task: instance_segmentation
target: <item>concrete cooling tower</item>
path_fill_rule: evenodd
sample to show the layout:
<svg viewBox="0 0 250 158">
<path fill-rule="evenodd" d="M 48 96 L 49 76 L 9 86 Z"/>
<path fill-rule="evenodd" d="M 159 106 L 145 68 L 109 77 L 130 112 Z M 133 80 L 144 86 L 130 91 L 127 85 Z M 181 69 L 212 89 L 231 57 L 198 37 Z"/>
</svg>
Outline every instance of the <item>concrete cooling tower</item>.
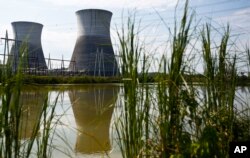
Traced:
<svg viewBox="0 0 250 158">
<path fill-rule="evenodd" d="M 43 25 L 38 23 L 21 21 L 19 22 L 12 22 L 12 25 L 14 36 L 15 41 L 11 49 L 11 55 L 9 58 L 9 62 L 13 63 L 12 64 L 13 69 L 16 70 L 18 66 L 21 54 L 24 54 L 25 57 L 23 61 L 25 65 L 26 68 L 33 68 L 41 70 L 42 69 L 47 69 L 47 68 L 42 48 L 41 43 L 41 36 Z"/>
<path fill-rule="evenodd" d="M 74 50 L 69 67 L 69 71 L 78 71 L 82 72 L 87 75 L 104 76 L 115 76 L 118 72 L 117 68 L 117 64 L 111 42 L 110 35 L 110 25 L 112 14 L 111 12 L 105 10 L 93 9 L 87 9 L 85 10 L 81 10 L 76 12 L 78 28 L 78 35 Z"/>
</svg>

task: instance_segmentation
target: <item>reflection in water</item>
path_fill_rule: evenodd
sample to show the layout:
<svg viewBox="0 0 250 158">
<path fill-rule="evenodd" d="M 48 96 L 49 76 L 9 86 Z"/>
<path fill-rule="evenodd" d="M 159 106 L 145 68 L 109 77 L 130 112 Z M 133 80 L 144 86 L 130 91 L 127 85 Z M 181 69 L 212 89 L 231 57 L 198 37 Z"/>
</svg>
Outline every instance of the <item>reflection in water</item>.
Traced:
<svg viewBox="0 0 250 158">
<path fill-rule="evenodd" d="M 77 139 L 75 149 L 78 152 L 86 154 L 101 152 L 109 151 L 111 148 L 109 135 L 109 131 L 110 123 L 111 119 L 119 88 L 118 86 L 114 86 L 108 85 L 109 86 L 102 85 L 94 86 L 88 85 L 90 86 L 85 86 L 81 88 L 75 88 L 69 92 L 69 95 L 78 130 Z"/>
<path fill-rule="evenodd" d="M 80 155 L 76 155 L 76 157 L 100 157 L 100 154 L 92 155 L 95 153 L 109 151 L 111 147 L 110 139 L 115 140 L 116 136 L 110 138 L 109 134 L 111 118 L 114 109 L 113 105 L 116 101 L 120 87 L 115 85 L 83 85 L 79 86 L 69 85 L 64 85 L 62 86 L 47 87 L 41 86 L 25 86 L 25 90 L 22 90 L 20 100 L 22 106 L 21 119 L 22 128 L 21 133 L 21 138 L 26 139 L 30 138 L 32 134 L 32 131 L 42 110 L 44 102 L 49 92 L 49 102 L 54 102 L 59 92 L 69 92 L 68 95 L 61 95 L 63 102 L 57 102 L 56 114 L 61 117 L 59 117 L 62 124 L 57 125 L 56 130 L 57 134 L 53 140 L 53 145 L 60 150 L 53 150 L 53 156 L 62 158 L 67 157 L 60 151 L 67 152 L 68 146 L 69 144 L 69 152 L 73 158 L 75 151 Z M 237 87 L 237 95 L 235 99 L 235 108 L 239 110 L 249 109 L 250 101 L 250 87 Z M 115 149 L 111 153 L 109 156 L 115 158 L 122 157 L 120 151 Z M 205 87 L 201 86 L 196 87 L 199 94 L 200 99 L 203 99 Z M 70 129 L 75 128 L 75 122 L 79 131 L 77 135 Z M 64 140 L 61 140 L 62 136 Z M 117 115 L 119 115 L 118 111 Z M 59 135 L 64 134 L 66 135 Z"/>
<path fill-rule="evenodd" d="M 29 89 L 22 90 L 20 96 L 20 105 L 22 106 L 21 115 L 21 129 L 20 138 L 25 139 L 30 138 L 32 135 L 33 130 L 38 120 L 43 108 L 43 105 L 48 94 L 48 92 L 42 89 L 37 90 L 27 88 Z"/>
</svg>

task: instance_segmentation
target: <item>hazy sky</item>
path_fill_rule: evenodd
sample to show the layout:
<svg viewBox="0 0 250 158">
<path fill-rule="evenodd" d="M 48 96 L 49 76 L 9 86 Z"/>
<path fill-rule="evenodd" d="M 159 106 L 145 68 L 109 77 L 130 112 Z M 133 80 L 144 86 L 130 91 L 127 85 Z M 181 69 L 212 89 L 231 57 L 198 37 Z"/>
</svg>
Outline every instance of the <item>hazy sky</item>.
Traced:
<svg viewBox="0 0 250 158">
<path fill-rule="evenodd" d="M 65 59 L 70 59 L 74 48 L 77 34 L 76 18 L 75 13 L 77 10 L 93 8 L 104 9 L 112 11 L 113 14 L 111 26 L 112 38 L 115 39 L 115 28 L 119 28 L 121 25 L 121 13 L 137 9 L 137 15 L 138 19 L 141 19 L 141 27 L 147 29 L 146 34 L 144 33 L 145 38 L 154 39 L 154 43 L 162 45 L 167 39 L 168 28 L 173 24 L 174 10 L 177 0 L 1 0 L 0 7 L 0 37 L 5 37 L 5 30 L 7 30 L 12 37 L 11 21 L 31 21 L 40 23 L 44 25 L 42 36 L 42 44 L 45 56 L 47 58 L 49 53 L 53 58 L 61 58 L 63 53 Z M 232 34 L 243 34 L 241 40 L 244 42 L 249 40 L 250 30 L 250 0 L 190 0 L 190 5 L 192 9 L 196 11 L 195 22 L 201 25 L 205 21 L 209 21 L 215 25 L 219 30 L 223 28 L 220 26 L 226 25 L 228 21 L 232 27 Z M 0 54 L 3 50 L 3 40 L 0 44 Z M 180 0 L 180 6 L 183 6 L 182 0 Z"/>
</svg>

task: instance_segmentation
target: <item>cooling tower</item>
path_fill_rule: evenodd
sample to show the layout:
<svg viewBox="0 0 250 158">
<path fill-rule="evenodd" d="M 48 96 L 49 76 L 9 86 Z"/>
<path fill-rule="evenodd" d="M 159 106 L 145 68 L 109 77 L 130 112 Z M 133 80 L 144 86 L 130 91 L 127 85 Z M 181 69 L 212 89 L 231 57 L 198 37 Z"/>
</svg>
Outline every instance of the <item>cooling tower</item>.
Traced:
<svg viewBox="0 0 250 158">
<path fill-rule="evenodd" d="M 47 69 L 47 68 L 42 48 L 41 43 L 41 36 L 43 25 L 38 23 L 21 21 L 19 22 L 13 22 L 12 25 L 14 36 L 15 41 L 11 49 L 11 55 L 8 61 L 12 63 L 12 67 L 15 71 L 17 68 L 19 63 L 20 57 L 23 54 L 24 59 L 23 60 L 24 66 L 27 68 L 43 69 Z"/>
<path fill-rule="evenodd" d="M 105 10 L 93 9 L 87 9 L 85 10 L 81 10 L 76 12 L 78 28 L 77 39 L 69 68 L 70 71 L 79 71 L 84 73 L 88 75 L 103 76 L 113 76 L 117 74 L 117 64 L 111 42 L 110 35 L 110 25 L 112 14 L 111 12 Z"/>
</svg>

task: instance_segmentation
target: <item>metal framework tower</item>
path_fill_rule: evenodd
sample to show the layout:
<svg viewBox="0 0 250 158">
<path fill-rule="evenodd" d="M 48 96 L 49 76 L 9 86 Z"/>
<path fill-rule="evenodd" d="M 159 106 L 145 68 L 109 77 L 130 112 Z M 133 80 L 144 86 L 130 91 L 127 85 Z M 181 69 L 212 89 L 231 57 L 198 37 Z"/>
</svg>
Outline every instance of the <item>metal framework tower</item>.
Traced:
<svg viewBox="0 0 250 158">
<path fill-rule="evenodd" d="M 110 25 L 112 14 L 110 11 L 95 9 L 87 9 L 85 10 L 80 10 L 76 12 L 78 28 L 78 35 L 77 39 L 71 60 L 72 61 L 69 66 L 69 71 L 78 71 L 82 72 L 87 75 L 104 76 L 113 76 L 118 73 L 117 64 L 111 42 L 110 35 Z"/>
<path fill-rule="evenodd" d="M 20 62 L 20 58 L 22 55 L 23 65 L 24 67 L 25 65 L 25 68 L 42 70 L 43 69 L 47 69 L 47 68 L 42 48 L 41 41 L 41 36 L 43 25 L 38 23 L 22 21 L 17 21 L 19 22 L 11 22 L 14 34 L 14 43 L 11 49 L 9 60 L 10 63 L 11 61 L 12 67 L 15 71 L 16 70 Z"/>
</svg>

